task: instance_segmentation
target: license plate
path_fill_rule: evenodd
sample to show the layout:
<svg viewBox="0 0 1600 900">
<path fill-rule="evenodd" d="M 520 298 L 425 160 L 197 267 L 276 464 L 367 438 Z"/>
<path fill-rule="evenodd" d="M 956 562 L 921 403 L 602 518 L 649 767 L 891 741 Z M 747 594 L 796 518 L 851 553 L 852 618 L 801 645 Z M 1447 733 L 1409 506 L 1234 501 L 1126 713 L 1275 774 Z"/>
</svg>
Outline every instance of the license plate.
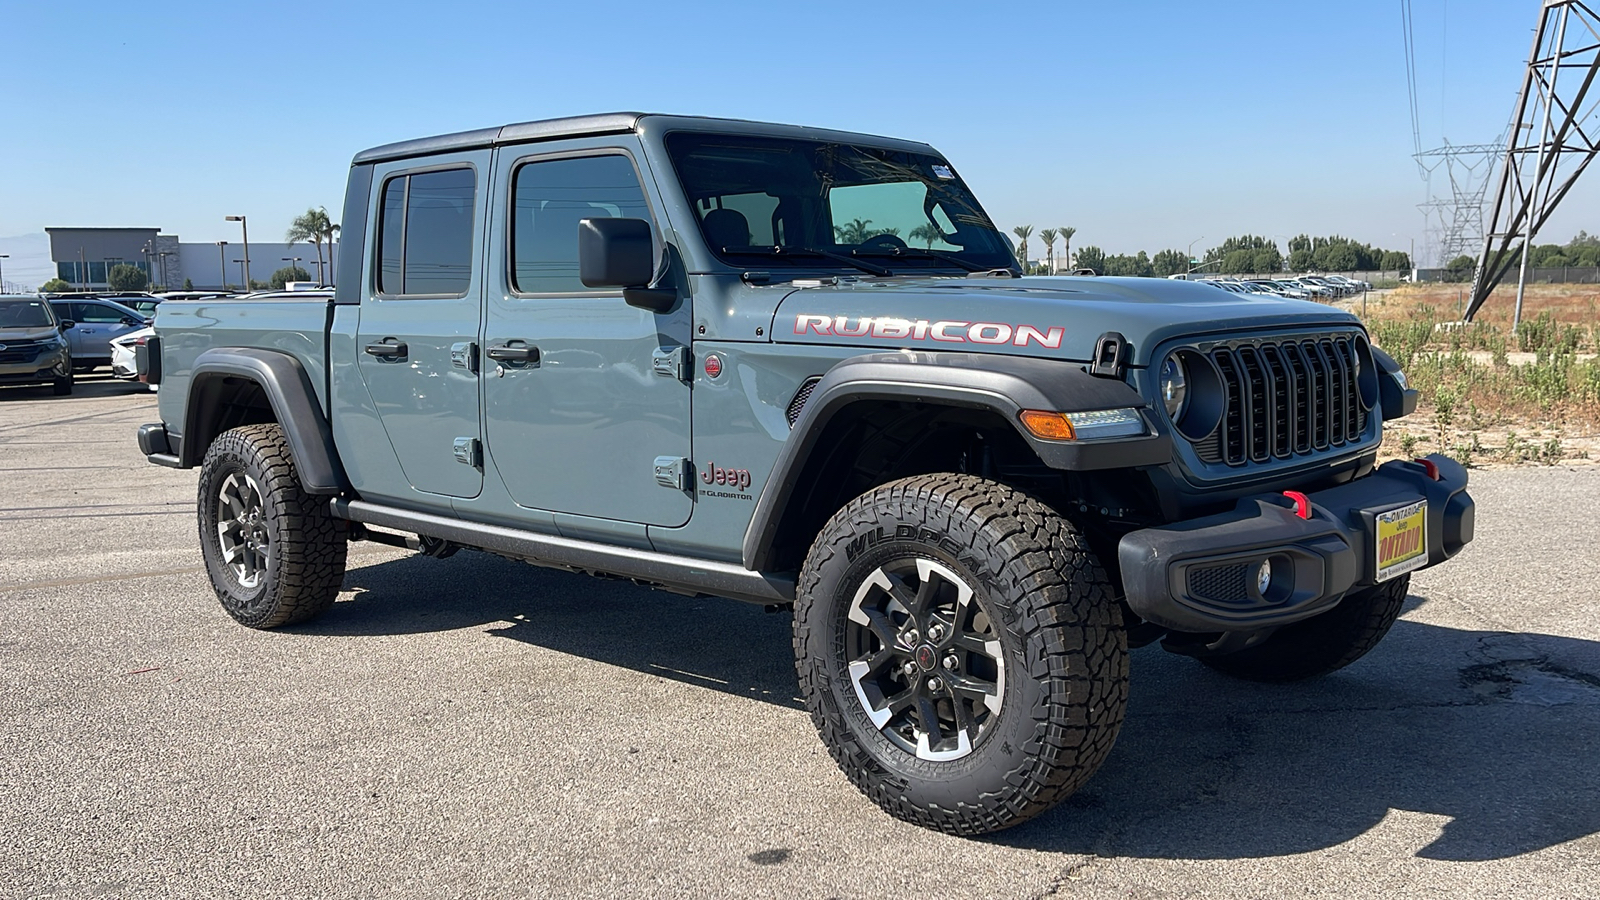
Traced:
<svg viewBox="0 0 1600 900">
<path fill-rule="evenodd" d="M 1427 513 L 1427 501 L 1419 501 L 1413 504 L 1377 514 L 1376 549 L 1374 556 L 1376 563 L 1375 581 L 1382 582 L 1425 566 L 1429 559 L 1426 529 Z"/>
</svg>

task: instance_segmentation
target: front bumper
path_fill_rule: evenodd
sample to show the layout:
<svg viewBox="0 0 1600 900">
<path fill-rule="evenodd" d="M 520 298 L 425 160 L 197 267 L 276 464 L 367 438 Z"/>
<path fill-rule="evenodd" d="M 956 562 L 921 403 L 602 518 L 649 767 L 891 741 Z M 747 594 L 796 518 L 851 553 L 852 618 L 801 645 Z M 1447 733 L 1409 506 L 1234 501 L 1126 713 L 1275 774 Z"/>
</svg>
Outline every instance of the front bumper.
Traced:
<svg viewBox="0 0 1600 900">
<path fill-rule="evenodd" d="M 1375 583 L 1376 515 L 1426 499 L 1427 567 L 1454 557 L 1474 535 L 1474 502 L 1466 492 L 1467 470 L 1446 456 L 1428 456 L 1440 475 L 1436 481 L 1420 462 L 1391 461 L 1353 482 L 1310 495 L 1310 518 L 1297 516 L 1294 501 L 1278 493 L 1246 497 L 1227 513 L 1130 533 L 1121 539 L 1118 554 L 1126 600 L 1133 612 L 1147 621 L 1175 631 L 1200 634 L 1256 631 L 1305 619 L 1330 609 L 1350 590 Z M 1259 591 L 1254 574 L 1262 560 L 1270 560 L 1272 573 L 1268 590 Z"/>
<path fill-rule="evenodd" d="M 0 362 L 0 384 L 42 383 L 65 377 L 71 372 L 70 355 L 64 350 L 43 350 L 32 357 L 13 362 Z"/>
</svg>

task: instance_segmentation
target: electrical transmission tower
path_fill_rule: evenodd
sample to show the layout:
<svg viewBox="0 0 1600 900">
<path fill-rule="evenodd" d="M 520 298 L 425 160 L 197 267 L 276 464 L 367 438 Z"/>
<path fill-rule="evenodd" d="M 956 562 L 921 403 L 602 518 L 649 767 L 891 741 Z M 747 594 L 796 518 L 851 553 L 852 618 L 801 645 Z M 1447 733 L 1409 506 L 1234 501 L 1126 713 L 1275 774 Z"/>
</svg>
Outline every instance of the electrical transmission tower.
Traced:
<svg viewBox="0 0 1600 900">
<path fill-rule="evenodd" d="M 1530 250 L 1535 235 L 1599 151 L 1592 120 L 1599 104 L 1590 94 L 1600 68 L 1600 19 L 1591 3 L 1580 0 L 1543 0 L 1528 67 L 1509 133 L 1499 187 L 1494 200 L 1491 226 L 1484 238 L 1465 319 L 1469 321 L 1514 265 L 1520 265 L 1513 331 L 1519 326 Z"/>
<path fill-rule="evenodd" d="M 1443 147 L 1413 154 L 1428 186 L 1429 199 L 1418 207 L 1424 214 L 1438 266 L 1442 268 L 1458 256 L 1475 254 L 1481 249 L 1484 238 L 1484 201 L 1494 164 L 1501 156 L 1504 143 L 1464 145 L 1452 145 L 1447 142 Z M 1435 197 L 1432 177 L 1442 169 L 1449 183 L 1449 197 Z"/>
</svg>

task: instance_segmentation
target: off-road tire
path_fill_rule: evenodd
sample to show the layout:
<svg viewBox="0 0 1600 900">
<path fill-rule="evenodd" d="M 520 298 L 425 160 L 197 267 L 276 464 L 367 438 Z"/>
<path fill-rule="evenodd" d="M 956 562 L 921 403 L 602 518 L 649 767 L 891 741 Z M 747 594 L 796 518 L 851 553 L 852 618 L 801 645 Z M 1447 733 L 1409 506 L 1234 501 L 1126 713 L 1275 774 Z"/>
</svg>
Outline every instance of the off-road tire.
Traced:
<svg viewBox="0 0 1600 900">
<path fill-rule="evenodd" d="M 1072 525 L 1038 500 L 995 482 L 968 475 L 936 474 L 897 480 L 860 496 L 832 517 L 813 543 L 798 582 L 793 637 L 800 688 L 816 728 L 839 767 L 860 790 L 896 818 L 952 834 L 983 834 L 1019 824 L 1051 808 L 1085 783 L 1107 757 L 1123 722 L 1128 686 L 1128 647 L 1119 609 L 1102 566 Z M 999 643 L 1005 667 L 1000 706 L 962 758 L 932 761 L 902 748 L 874 725 L 850 676 L 846 636 L 851 605 L 873 574 L 907 556 L 936 562 L 966 581 Z"/>
<path fill-rule="evenodd" d="M 1410 578 L 1410 574 L 1349 594 L 1330 611 L 1281 628 L 1257 646 L 1226 655 L 1202 657 L 1202 662 L 1218 671 L 1241 679 L 1264 682 L 1290 682 L 1322 676 L 1351 664 L 1373 649 L 1388 632 L 1400 613 L 1409 589 Z"/>
<path fill-rule="evenodd" d="M 58 396 L 67 396 L 73 394 L 75 379 L 71 373 L 63 377 L 54 378 L 52 382 L 52 387 L 53 395 Z"/>
<path fill-rule="evenodd" d="M 219 436 L 208 449 L 201 469 L 198 490 L 199 536 L 209 577 L 219 601 L 230 616 L 248 627 L 265 629 L 305 622 L 325 612 L 334 603 L 343 580 L 347 550 L 347 525 L 332 515 L 325 498 L 310 496 L 303 490 L 281 427 L 274 423 L 233 428 Z M 224 558 L 223 538 L 218 532 L 222 514 L 219 497 L 231 475 L 237 484 L 247 481 L 259 489 L 258 523 L 269 547 L 263 565 L 253 574 L 257 584 L 246 584 Z"/>
</svg>

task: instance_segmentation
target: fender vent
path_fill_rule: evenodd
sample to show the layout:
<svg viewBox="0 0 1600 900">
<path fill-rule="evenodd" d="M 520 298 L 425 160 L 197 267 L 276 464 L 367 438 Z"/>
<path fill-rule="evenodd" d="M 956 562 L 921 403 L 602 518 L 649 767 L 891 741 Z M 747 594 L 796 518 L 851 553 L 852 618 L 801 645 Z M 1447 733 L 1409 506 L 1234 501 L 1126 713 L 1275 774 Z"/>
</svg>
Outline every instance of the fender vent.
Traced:
<svg viewBox="0 0 1600 900">
<path fill-rule="evenodd" d="M 786 413 L 787 420 L 791 429 L 796 424 L 816 386 L 821 381 L 821 376 L 811 376 L 805 380 L 796 393 L 788 406 Z"/>
</svg>

